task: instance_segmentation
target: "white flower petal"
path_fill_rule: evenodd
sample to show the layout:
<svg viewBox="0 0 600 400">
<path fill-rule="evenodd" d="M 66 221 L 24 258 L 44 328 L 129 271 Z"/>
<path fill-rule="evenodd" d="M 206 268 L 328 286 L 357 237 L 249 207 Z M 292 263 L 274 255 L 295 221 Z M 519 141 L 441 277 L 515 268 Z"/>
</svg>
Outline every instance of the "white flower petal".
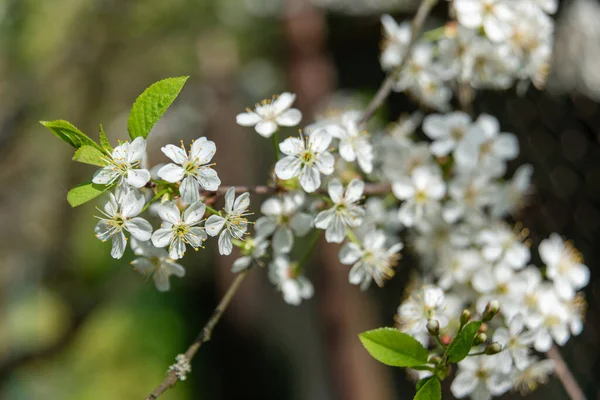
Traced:
<svg viewBox="0 0 600 400">
<path fill-rule="evenodd" d="M 241 113 L 236 116 L 236 123 L 242 126 L 253 126 L 255 125 L 262 120 L 260 116 L 257 114 L 253 112 L 249 112 L 245 113 Z"/>
<path fill-rule="evenodd" d="M 257 123 L 255 127 L 255 131 L 265 138 L 270 138 L 277 129 L 278 127 L 276 123 L 272 121 L 262 121 L 258 123 Z"/>
<path fill-rule="evenodd" d="M 290 109 L 280 114 L 276 119 L 276 123 L 281 126 L 293 127 L 299 124 L 302 119 L 302 114 L 299 110 L 295 109 Z"/>
<path fill-rule="evenodd" d="M 188 159 L 186 152 L 180 147 L 170 144 L 169 144 L 161 148 L 161 151 L 170 159 L 177 164 L 181 164 L 185 163 Z M 160 177 L 160 172 L 159 175 Z"/>
<path fill-rule="evenodd" d="M 127 241 L 125 236 L 123 232 L 118 232 L 112 236 L 112 241 L 111 256 L 116 259 L 120 259 L 123 255 L 125 250 Z"/>
<path fill-rule="evenodd" d="M 205 223 L 205 229 L 207 234 L 214 237 L 214 236 L 218 235 L 221 231 L 225 223 L 225 218 L 222 217 L 217 215 L 211 215 L 207 220 Z"/>
<path fill-rule="evenodd" d="M 144 187 L 151 177 L 149 171 L 145 169 L 128 169 L 127 176 L 126 180 L 128 184 L 135 188 L 140 188 Z"/>
<path fill-rule="evenodd" d="M 152 242 L 155 247 L 161 248 L 165 247 L 170 244 L 170 242 L 173 236 L 173 230 L 170 228 L 160 228 L 153 233 L 151 237 Z"/>
<path fill-rule="evenodd" d="M 142 241 L 146 241 L 150 240 L 152 233 L 152 227 L 150 223 L 144 219 L 139 217 L 136 217 L 129 220 L 124 223 L 125 228 L 130 232 L 132 236 L 138 240 Z"/>
<path fill-rule="evenodd" d="M 196 177 L 192 176 L 186 176 L 181 182 L 179 189 L 182 201 L 186 204 L 191 204 L 199 202 L 200 198 L 200 186 Z"/>
<path fill-rule="evenodd" d="M 168 182 L 179 182 L 184 177 L 185 171 L 181 166 L 171 163 L 162 167 L 158 170 L 157 175 L 162 179 Z"/>
<path fill-rule="evenodd" d="M 200 202 L 195 202 L 190 205 L 184 212 L 183 219 L 187 225 L 193 225 L 201 221 L 205 213 L 206 208 L 204 203 Z"/>
<path fill-rule="evenodd" d="M 287 156 L 277 162 L 275 166 L 275 172 L 278 178 L 284 180 L 288 180 L 293 178 L 299 174 L 300 170 L 301 164 L 300 160 L 295 157 Z"/>
<path fill-rule="evenodd" d="M 196 140 L 195 140 L 191 147 L 190 154 L 190 158 L 200 165 L 208 164 L 211 160 L 216 152 L 216 146 L 214 142 L 208 140 L 204 137 L 202 137 Z"/>
<path fill-rule="evenodd" d="M 223 230 L 225 231 L 222 231 L 219 237 L 218 242 L 219 251 L 221 255 L 227 255 L 231 254 L 233 245 L 232 246 L 231 236 L 227 230 Z"/>
</svg>

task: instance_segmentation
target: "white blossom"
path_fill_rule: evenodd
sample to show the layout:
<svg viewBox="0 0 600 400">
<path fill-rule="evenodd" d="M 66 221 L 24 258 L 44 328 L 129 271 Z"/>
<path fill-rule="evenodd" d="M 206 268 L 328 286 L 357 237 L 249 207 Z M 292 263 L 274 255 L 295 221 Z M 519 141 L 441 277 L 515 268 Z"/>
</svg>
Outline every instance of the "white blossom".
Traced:
<svg viewBox="0 0 600 400">
<path fill-rule="evenodd" d="M 144 219 L 138 216 L 144 207 L 145 201 L 142 195 L 132 190 L 121 196 L 118 203 L 116 196 L 109 192 L 109 200 L 105 205 L 103 211 L 98 209 L 103 215 L 95 227 L 96 237 L 104 242 L 109 239 L 112 239 L 111 257 L 119 259 L 123 256 L 126 247 L 127 239 L 123 231 L 129 232 L 132 236 L 141 241 L 145 241 L 149 240 L 152 234 L 152 226 Z"/>
<path fill-rule="evenodd" d="M 308 139 L 302 140 L 298 138 L 288 138 L 279 144 L 279 148 L 286 156 L 278 161 L 275 166 L 275 172 L 278 178 L 283 180 L 287 180 L 298 177 L 301 186 L 306 192 L 311 193 L 315 191 L 320 187 L 321 181 L 320 174 L 329 175 L 333 173 L 334 169 L 334 156 L 327 150 L 331 142 L 331 136 L 324 130 L 320 129 L 310 134 Z"/>
<path fill-rule="evenodd" d="M 211 215 L 207 220 L 205 224 L 206 233 L 211 236 L 215 236 L 220 233 L 218 241 L 219 251 L 221 255 L 227 255 L 231 254 L 233 246 L 232 239 L 243 240 L 247 231 L 248 221 L 246 217 L 250 213 L 246 212 L 250 204 L 250 198 L 249 193 L 243 193 L 236 200 L 235 195 L 235 187 L 230 187 L 225 194 L 225 205 L 223 214 L 215 215 Z"/>
<path fill-rule="evenodd" d="M 540 352 L 547 352 L 552 346 L 553 341 L 560 346 L 564 345 L 570 339 L 569 322 L 569 309 L 556 293 L 553 288 L 545 287 L 539 290 L 537 307 L 541 315 L 541 320 L 537 320 L 531 325 L 531 319 L 529 327 L 534 333 L 534 348 Z"/>
<path fill-rule="evenodd" d="M 341 248 L 339 255 L 340 263 L 347 265 L 353 265 L 349 274 L 349 282 L 355 285 L 360 285 L 361 290 L 366 290 L 369 286 L 373 279 L 379 286 L 383 286 L 385 281 L 392 278 L 394 274 L 394 267 L 400 258 L 398 253 L 403 247 L 402 242 L 397 242 L 389 247 L 386 247 L 387 236 L 380 230 L 365 232 L 360 243 L 348 242 Z"/>
<path fill-rule="evenodd" d="M 411 39 L 411 26 L 409 22 L 403 22 L 402 24 L 398 24 L 390 15 L 386 14 L 381 17 L 381 21 L 384 32 L 384 42 L 381 57 L 381 64 L 384 70 L 389 70 L 400 65 L 405 54 L 407 46 Z"/>
<path fill-rule="evenodd" d="M 288 92 L 284 92 L 270 100 L 264 100 L 260 103 L 256 104 L 254 112 L 248 108 L 246 113 L 237 114 L 236 121 L 239 125 L 246 126 L 254 126 L 257 133 L 266 138 L 271 137 L 277 130 L 279 126 L 293 127 L 299 124 L 302 118 L 302 113 L 297 109 L 291 107 L 296 98 L 296 95 Z"/>
<path fill-rule="evenodd" d="M 513 387 L 513 381 L 510 376 L 501 372 L 498 368 L 496 356 L 479 355 L 467 357 L 458 363 L 458 372 L 452 383 L 450 388 L 453 395 L 457 398 L 463 398 L 467 396 L 474 400 L 488 400 L 495 396 L 499 396 L 505 393 Z"/>
<path fill-rule="evenodd" d="M 496 225 L 482 231 L 478 236 L 477 241 L 481 248 L 482 254 L 484 259 L 489 262 L 496 263 L 515 269 L 522 269 L 529 261 L 531 256 L 530 251 L 527 245 L 521 241 L 519 237 L 504 224 L 496 224 Z"/>
<path fill-rule="evenodd" d="M 294 235 L 299 236 L 304 236 L 310 229 L 314 218 L 309 214 L 301 211 L 304 201 L 304 194 L 298 191 L 267 199 L 261 206 L 261 213 L 265 215 L 257 219 L 255 229 L 257 236 L 266 237 L 272 236 L 272 248 L 277 253 L 289 253 L 293 247 L 294 239 Z"/>
<path fill-rule="evenodd" d="M 430 146 L 431 152 L 434 155 L 440 157 L 449 155 L 463 140 L 468 131 L 473 129 L 471 117 L 467 114 L 461 111 L 457 111 L 445 114 L 431 114 L 425 117 L 423 121 L 423 131 L 433 141 Z"/>
<path fill-rule="evenodd" d="M 576 250 L 572 244 L 568 242 L 564 242 L 558 234 L 554 233 L 549 238 L 542 241 L 539 246 L 540 257 L 547 267 L 547 277 L 553 281 L 558 294 L 562 297 L 568 299 L 573 298 L 576 290 L 581 289 L 589 283 L 589 277 L 590 273 L 588 267 L 584 265 L 581 254 Z"/>
<path fill-rule="evenodd" d="M 299 305 L 305 299 L 310 299 L 314 293 L 314 289 L 312 284 L 307 278 L 300 274 L 300 271 L 296 263 L 290 263 L 289 259 L 283 255 L 279 255 L 269 265 L 269 278 L 278 288 L 282 292 L 285 302 L 292 305 Z"/>
<path fill-rule="evenodd" d="M 499 353 L 496 357 L 498 364 L 498 369 L 505 373 L 510 373 L 513 368 L 513 364 L 519 370 L 525 369 L 529 363 L 529 359 L 530 347 L 533 341 L 533 337 L 532 333 L 526 330 L 523 318 L 521 314 L 516 314 L 510 321 L 508 329 L 501 327 L 495 330 L 491 341 L 498 343 L 503 346 L 503 351 Z"/>
<path fill-rule="evenodd" d="M 140 163 L 146 152 L 146 140 L 142 137 L 137 137 L 131 143 L 125 142 L 115 147 L 107 161 L 108 165 L 97 171 L 94 175 L 92 182 L 97 184 L 110 185 L 117 181 L 118 185 L 126 184 L 134 188 L 142 188 L 150 179 L 150 174 L 148 170 L 136 168 Z"/>
<path fill-rule="evenodd" d="M 480 129 L 472 130 L 465 136 L 464 140 L 457 148 L 455 152 L 455 160 L 459 168 L 469 170 L 478 168 L 483 172 L 495 177 L 503 175 L 506 170 L 506 162 L 515 158 L 519 153 L 519 144 L 517 139 L 513 134 L 507 133 L 500 133 L 500 126 L 498 120 L 493 116 L 486 114 L 481 114 L 474 124 Z"/>
<path fill-rule="evenodd" d="M 421 221 L 424 217 L 432 214 L 439 210 L 440 206 L 439 202 L 443 197 L 445 193 L 445 185 L 439 174 L 430 168 L 424 167 L 418 167 L 412 173 L 410 178 L 406 178 L 393 182 L 392 187 L 392 191 L 397 198 L 404 201 L 399 210 L 398 217 L 401 222 L 408 227 L 413 226 Z"/>
<path fill-rule="evenodd" d="M 428 334 L 426 326 L 429 320 L 434 320 L 438 322 L 440 328 L 445 328 L 448 324 L 448 318 L 446 314 L 445 294 L 441 288 L 431 285 L 426 285 L 421 288 L 412 294 L 399 306 L 397 315 L 401 330 L 410 334 L 422 342 L 426 340 Z"/>
<path fill-rule="evenodd" d="M 157 289 L 162 292 L 168 291 L 170 288 L 169 277 L 172 275 L 182 278 L 185 274 L 185 269 L 179 264 L 173 261 L 169 256 L 166 250 L 155 247 L 150 241 L 141 242 L 134 239 L 130 242 L 135 255 L 139 257 L 130 262 L 134 269 L 143 275 L 152 278 Z"/>
<path fill-rule="evenodd" d="M 342 183 L 337 178 L 330 181 L 328 185 L 328 192 L 333 203 L 332 207 L 319 213 L 315 219 L 315 227 L 321 229 L 326 229 L 326 240 L 329 242 L 340 243 L 346 238 L 346 227 L 357 227 L 361 225 L 364 214 L 364 208 L 356 204 L 361 200 L 364 190 L 364 182 L 358 179 L 354 179 L 350 182 L 345 190 Z"/>
<path fill-rule="evenodd" d="M 483 27 L 487 36 L 494 42 L 498 42 L 507 38 L 512 28 L 512 23 L 515 18 L 513 9 L 511 7 L 511 0 L 455 0 L 453 4 L 456 10 L 457 18 L 460 24 L 468 28 L 474 29 Z"/>
<path fill-rule="evenodd" d="M 173 145 L 168 145 L 162 148 L 162 152 L 174 162 L 163 166 L 158 172 L 158 176 L 168 182 L 181 182 L 179 189 L 182 199 L 187 204 L 197 203 L 200 199 L 200 189 L 212 191 L 216 191 L 221 183 L 216 171 L 211 167 L 215 164 L 209 164 L 216 151 L 215 143 L 206 139 L 205 137 L 201 137 L 192 143 L 188 156 L 183 146 L 180 148 Z"/>
<path fill-rule="evenodd" d="M 167 201 L 158 209 L 159 215 L 163 222 L 160 229 L 156 230 L 152 235 L 152 242 L 156 247 L 161 248 L 169 246 L 169 257 L 175 260 L 182 258 L 186 250 L 186 243 L 196 250 L 202 246 L 202 242 L 208 238 L 203 227 L 196 226 L 202 222 L 206 207 L 202 202 L 195 202 L 188 206 L 184 212 L 180 212 L 179 208 L 171 201 Z"/>
<path fill-rule="evenodd" d="M 362 171 L 368 174 L 373 171 L 373 162 L 374 156 L 373 147 L 369 140 L 369 133 L 360 129 L 359 124 L 362 113 L 355 111 L 347 111 L 342 114 L 337 123 L 321 124 L 326 131 L 333 137 L 340 140 L 339 145 L 339 154 L 346 162 L 357 162 Z"/>
<path fill-rule="evenodd" d="M 257 237 L 255 238 L 249 237 L 244 241 L 244 245 L 241 250 L 243 255 L 234 261 L 232 265 L 232 272 L 237 273 L 247 269 L 251 266 L 253 262 L 258 263 L 261 258 L 265 256 L 269 245 L 269 241 L 262 237 Z"/>
</svg>

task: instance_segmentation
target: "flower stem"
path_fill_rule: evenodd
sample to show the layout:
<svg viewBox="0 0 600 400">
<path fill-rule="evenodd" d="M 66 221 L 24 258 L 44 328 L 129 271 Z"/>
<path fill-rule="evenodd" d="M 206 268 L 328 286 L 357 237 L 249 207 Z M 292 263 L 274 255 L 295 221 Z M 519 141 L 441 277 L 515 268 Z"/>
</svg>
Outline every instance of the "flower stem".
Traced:
<svg viewBox="0 0 600 400">
<path fill-rule="evenodd" d="M 221 215 L 219 214 L 221 213 L 211 207 L 207 205 L 206 206 L 206 210 L 213 214 L 217 215 Z"/>
<path fill-rule="evenodd" d="M 360 241 L 356 235 L 352 230 L 348 229 L 346 231 L 346 235 L 350 241 L 360 245 Z"/>
<path fill-rule="evenodd" d="M 169 189 L 164 189 L 160 191 L 147 203 L 146 203 L 140 212 L 140 214 L 144 212 L 148 209 L 151 204 L 160 199 L 163 195 L 169 191 Z"/>
<path fill-rule="evenodd" d="M 312 255 L 321 233 L 321 229 L 315 229 L 303 256 L 298 263 L 298 267 L 301 268 L 309 261 Z"/>
</svg>

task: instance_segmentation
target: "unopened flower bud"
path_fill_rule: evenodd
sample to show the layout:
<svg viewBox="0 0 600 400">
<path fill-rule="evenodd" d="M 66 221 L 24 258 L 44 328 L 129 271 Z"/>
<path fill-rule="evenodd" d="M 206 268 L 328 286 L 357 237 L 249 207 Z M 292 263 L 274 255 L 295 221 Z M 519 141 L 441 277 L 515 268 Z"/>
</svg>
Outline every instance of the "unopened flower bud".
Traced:
<svg viewBox="0 0 600 400">
<path fill-rule="evenodd" d="M 474 337 L 473 342 L 473 346 L 477 346 L 486 342 L 487 340 L 487 335 L 484 333 L 479 333 Z"/>
<path fill-rule="evenodd" d="M 498 354 L 499 353 L 503 350 L 502 345 L 496 342 L 495 342 L 485 347 L 485 354 L 490 355 Z"/>
<path fill-rule="evenodd" d="M 427 323 L 427 329 L 430 335 L 435 336 L 437 336 L 439 333 L 440 326 L 438 321 L 437 320 L 429 319 Z"/>
<path fill-rule="evenodd" d="M 463 326 L 468 323 L 471 317 L 471 314 L 469 310 L 465 309 L 461 312 L 460 321 L 461 326 Z"/>
<path fill-rule="evenodd" d="M 485 309 L 483 314 L 482 321 L 485 322 L 492 320 L 498 313 L 500 308 L 500 303 L 496 300 L 491 300 L 487 305 Z"/>
</svg>

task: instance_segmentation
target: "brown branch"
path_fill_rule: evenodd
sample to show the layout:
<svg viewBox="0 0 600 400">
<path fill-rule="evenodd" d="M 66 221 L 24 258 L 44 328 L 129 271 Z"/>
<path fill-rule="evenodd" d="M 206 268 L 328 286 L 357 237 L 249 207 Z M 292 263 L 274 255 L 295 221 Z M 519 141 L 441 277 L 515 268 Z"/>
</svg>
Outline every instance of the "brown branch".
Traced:
<svg viewBox="0 0 600 400">
<path fill-rule="evenodd" d="M 545 354 L 548 358 L 554 361 L 555 365 L 555 371 L 557 376 L 561 382 L 571 400 L 587 400 L 581 388 L 577 382 L 565 361 L 561 355 L 556 345 L 555 345 Z"/>
<path fill-rule="evenodd" d="M 367 107 L 359 123 L 362 124 L 369 120 L 388 97 L 394 85 L 395 76 L 403 70 L 411 56 L 413 48 L 416 42 L 417 36 L 421 29 L 425 20 L 433 7 L 437 4 L 438 0 L 422 0 L 422 1 L 412 22 L 411 29 L 411 38 L 406 48 L 400 65 L 391 72 L 388 75 Z"/>
<path fill-rule="evenodd" d="M 211 317 L 192 344 L 189 346 L 184 355 L 188 362 L 192 360 L 201 346 L 210 340 L 213 330 L 221 318 L 227 307 L 239 288 L 248 271 L 248 269 L 238 274 L 231 284 L 227 291 L 213 312 Z M 178 378 L 175 371 L 169 371 L 166 377 L 145 400 L 157 400 L 164 392 L 177 384 Z"/>
<path fill-rule="evenodd" d="M 224 195 L 230 187 L 234 187 L 236 195 L 247 192 L 254 194 L 272 194 L 286 191 L 285 188 L 262 185 L 254 186 L 249 186 L 237 185 L 235 186 L 220 186 L 217 191 L 202 191 L 201 195 L 205 197 L 217 196 Z M 370 195 L 385 194 L 390 192 L 391 188 L 389 184 L 365 184 L 364 193 L 366 195 Z M 327 189 L 319 189 L 315 192 L 322 194 L 327 193 Z"/>
</svg>

